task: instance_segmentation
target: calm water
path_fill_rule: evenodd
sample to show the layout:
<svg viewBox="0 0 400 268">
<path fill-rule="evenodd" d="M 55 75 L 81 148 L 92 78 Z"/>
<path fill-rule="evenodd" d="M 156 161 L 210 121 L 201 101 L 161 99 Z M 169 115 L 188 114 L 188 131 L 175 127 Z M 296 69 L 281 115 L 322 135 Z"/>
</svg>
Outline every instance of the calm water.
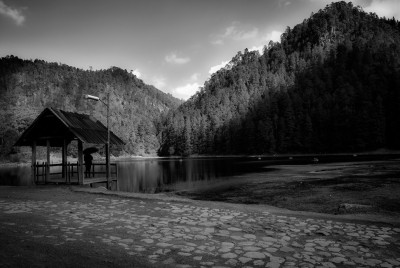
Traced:
<svg viewBox="0 0 400 268">
<path fill-rule="evenodd" d="M 118 162 L 119 172 L 119 178 L 118 185 L 120 191 L 153 193 L 197 188 L 207 186 L 229 180 L 234 176 L 247 172 L 259 170 L 263 165 L 253 160 L 236 158 L 206 159 L 203 158 L 199 159 L 153 159 L 130 161 L 125 161 Z"/>
<path fill-rule="evenodd" d="M 122 191 L 152 193 L 181 190 L 189 190 L 221 184 L 229 183 L 230 180 L 240 178 L 241 173 L 251 177 L 251 173 L 268 172 L 268 166 L 272 165 L 287 164 L 311 164 L 314 156 L 289 157 L 285 157 L 272 157 L 260 159 L 256 157 L 236 158 L 216 158 L 162 159 L 139 159 L 117 162 L 119 174 L 118 179 L 118 190 Z M 33 185 L 30 176 L 30 168 L 27 164 L 26 166 L 10 167 L 0 167 L 0 185 Z M 360 161 L 384 159 L 399 157 L 394 155 L 386 156 L 370 156 L 337 155 L 333 156 L 318 156 L 319 163 L 326 162 L 349 161 Z"/>
<path fill-rule="evenodd" d="M 234 176 L 244 173 L 257 171 L 266 165 L 265 161 L 260 161 L 255 158 L 204 158 L 194 159 L 141 159 L 117 162 L 119 175 L 118 178 L 118 190 L 123 191 L 152 193 L 196 188 L 210 185 L 214 183 L 219 183 L 228 180 Z M 33 185 L 31 178 L 31 171 L 29 165 L 14 167 L 0 167 L 0 185 Z"/>
</svg>

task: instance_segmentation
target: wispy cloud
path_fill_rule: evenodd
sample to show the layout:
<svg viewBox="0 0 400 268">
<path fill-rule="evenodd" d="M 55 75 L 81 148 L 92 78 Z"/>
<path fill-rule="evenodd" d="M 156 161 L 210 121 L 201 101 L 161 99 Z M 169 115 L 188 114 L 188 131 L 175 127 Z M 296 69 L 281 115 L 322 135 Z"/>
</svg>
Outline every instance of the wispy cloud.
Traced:
<svg viewBox="0 0 400 268">
<path fill-rule="evenodd" d="M 171 64 L 179 64 L 179 65 L 188 63 L 190 60 L 190 58 L 188 57 L 179 57 L 176 52 L 171 52 L 171 53 L 165 56 L 165 61 Z"/>
<path fill-rule="evenodd" d="M 11 7 L 5 4 L 4 1 L 2 1 L 0 0 L 0 14 L 9 18 L 10 18 L 19 26 L 23 25 L 24 21 L 25 21 L 25 17 L 22 13 L 22 9 L 19 9 Z"/>
<path fill-rule="evenodd" d="M 280 42 L 280 37 L 282 33 L 281 31 L 274 30 L 272 31 L 267 33 L 262 39 L 259 43 L 259 45 L 255 45 L 248 50 L 253 51 L 259 51 L 260 54 L 264 53 L 263 52 L 264 47 L 266 44 L 267 46 L 270 41 L 276 42 Z"/>
<path fill-rule="evenodd" d="M 156 88 L 160 89 L 164 87 L 165 87 L 166 83 L 166 79 L 163 77 L 159 76 L 155 76 L 151 78 L 151 82 Z"/>
<path fill-rule="evenodd" d="M 224 43 L 225 42 L 221 39 L 215 39 L 217 40 L 213 40 L 212 39 L 211 44 L 216 45 L 223 45 Z"/>
<path fill-rule="evenodd" d="M 279 0 L 278 2 L 278 6 L 280 7 L 284 7 L 288 6 L 292 4 L 292 2 L 288 0 Z"/>
<path fill-rule="evenodd" d="M 398 0 L 377 0 L 367 1 L 363 0 L 365 1 L 359 1 L 355 3 L 362 5 L 365 12 L 373 12 L 382 17 L 385 16 L 386 18 L 390 18 L 395 17 L 398 21 L 400 18 L 400 1 Z"/>
<path fill-rule="evenodd" d="M 261 54 L 263 53 L 264 45 L 259 45 L 261 46 L 254 46 L 249 49 L 249 51 L 257 51 Z"/>
<path fill-rule="evenodd" d="M 233 22 L 226 28 L 222 34 L 215 35 L 212 40 L 211 43 L 215 45 L 222 45 L 224 42 L 224 40 L 229 39 L 237 41 L 251 39 L 257 37 L 257 36 L 259 32 L 258 28 L 251 26 L 250 27 L 244 25 L 239 22 L 235 21 L 236 22 Z"/>
<path fill-rule="evenodd" d="M 175 88 L 172 92 L 173 95 L 179 98 L 186 100 L 192 96 L 198 91 L 201 86 L 201 85 L 196 82 L 192 83 L 189 83 L 185 85 Z"/>
<path fill-rule="evenodd" d="M 216 72 L 227 65 L 230 62 L 228 61 L 224 61 L 219 64 L 211 67 L 209 71 L 209 74 L 212 74 Z"/>
<path fill-rule="evenodd" d="M 268 42 L 272 40 L 272 41 L 277 42 L 281 41 L 280 40 L 280 36 L 282 35 L 282 32 L 280 31 L 274 30 L 270 32 L 266 34 L 266 35 L 264 39 L 264 40 Z"/>
<path fill-rule="evenodd" d="M 191 75 L 190 78 L 191 81 L 197 81 L 199 79 L 200 75 L 200 73 L 195 73 Z"/>
</svg>

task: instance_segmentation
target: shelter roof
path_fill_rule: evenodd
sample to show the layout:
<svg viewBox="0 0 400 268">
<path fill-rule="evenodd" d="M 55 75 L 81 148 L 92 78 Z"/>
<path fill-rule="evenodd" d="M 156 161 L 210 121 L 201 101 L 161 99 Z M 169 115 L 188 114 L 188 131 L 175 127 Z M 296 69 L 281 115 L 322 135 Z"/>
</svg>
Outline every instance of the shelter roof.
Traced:
<svg viewBox="0 0 400 268">
<path fill-rule="evenodd" d="M 64 111 L 52 108 L 46 108 L 23 133 L 14 146 L 30 146 L 35 140 L 38 146 L 45 146 L 48 139 L 52 147 L 62 147 L 64 140 L 68 143 L 75 139 L 81 140 L 82 142 L 96 144 L 105 144 L 107 141 L 107 128 L 99 121 L 88 115 Z M 110 144 L 119 145 L 124 145 L 123 141 L 110 130 Z"/>
</svg>

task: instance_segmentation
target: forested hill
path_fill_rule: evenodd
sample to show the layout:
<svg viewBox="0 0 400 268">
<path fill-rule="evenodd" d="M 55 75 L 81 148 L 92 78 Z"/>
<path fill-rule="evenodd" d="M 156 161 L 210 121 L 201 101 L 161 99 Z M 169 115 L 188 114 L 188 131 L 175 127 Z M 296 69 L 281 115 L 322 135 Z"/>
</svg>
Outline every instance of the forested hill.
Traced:
<svg viewBox="0 0 400 268">
<path fill-rule="evenodd" d="M 162 92 L 152 86 L 146 84 L 131 73 L 116 67 L 105 70 L 95 71 L 87 71 L 62 64 L 50 63 L 40 60 L 25 60 L 12 56 L 0 58 L 0 141 L 0 154 L 6 154 L 10 152 L 11 147 L 19 136 L 33 121 L 46 106 L 69 111 L 89 114 L 106 124 L 106 108 L 99 102 L 84 100 L 84 94 L 96 95 L 105 100 L 108 92 L 110 93 L 110 107 L 111 115 L 110 120 L 112 131 L 126 142 L 125 151 L 132 154 L 156 154 L 160 146 L 158 135 L 160 131 L 159 122 L 161 115 L 171 109 L 175 109 L 182 101 Z"/>
<path fill-rule="evenodd" d="M 162 153 L 166 155 L 171 154 L 187 155 L 192 154 L 247 154 L 282 153 L 290 152 L 295 153 L 311 152 L 315 153 L 361 151 L 383 148 L 400 149 L 400 23 L 393 19 L 380 18 L 374 14 L 369 14 L 349 3 L 339 2 L 334 3 L 319 11 L 293 28 L 289 28 L 282 34 L 280 43 L 269 43 L 262 54 L 245 50 L 244 53 L 239 52 L 225 68 L 213 74 L 198 93 L 176 110 L 171 112 L 164 123 Z"/>
</svg>

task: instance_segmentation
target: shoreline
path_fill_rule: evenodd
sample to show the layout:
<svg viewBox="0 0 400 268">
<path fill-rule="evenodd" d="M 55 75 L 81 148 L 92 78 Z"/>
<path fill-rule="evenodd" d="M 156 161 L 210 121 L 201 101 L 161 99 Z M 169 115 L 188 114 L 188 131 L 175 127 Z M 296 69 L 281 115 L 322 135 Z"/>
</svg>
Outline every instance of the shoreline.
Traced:
<svg viewBox="0 0 400 268">
<path fill-rule="evenodd" d="M 341 162 L 299 165 L 269 165 L 270 171 L 256 174 L 247 180 L 241 180 L 246 174 L 240 176 L 230 184 L 194 190 L 185 190 L 174 193 L 195 200 L 219 201 L 225 203 L 267 205 L 293 211 L 303 211 L 336 215 L 365 214 L 374 217 L 386 216 L 400 218 L 400 178 L 400 158 L 391 160 L 356 162 Z"/>
<path fill-rule="evenodd" d="M 195 199 L 185 196 L 177 195 L 173 192 L 152 194 L 140 193 L 135 193 L 119 191 L 112 191 L 108 190 L 103 187 L 91 188 L 85 187 L 73 186 L 69 189 L 74 192 L 90 194 L 97 194 L 114 197 L 127 198 L 135 200 L 141 200 L 145 201 L 148 200 L 168 202 L 180 202 L 195 205 L 199 203 L 210 206 L 212 205 L 222 207 L 220 208 L 237 209 L 249 211 L 259 212 L 261 213 L 266 210 L 280 215 L 302 217 L 302 218 L 317 217 L 327 220 L 350 222 L 384 224 L 395 225 L 400 227 L 400 217 L 397 215 L 393 216 L 382 214 L 365 214 L 361 213 L 349 214 L 334 214 L 306 211 L 297 211 L 266 204 L 254 204 L 232 203 L 220 201 L 201 200 Z"/>
<path fill-rule="evenodd" d="M 365 214 L 371 217 L 400 217 L 400 197 L 396 193 L 400 192 L 400 159 L 384 160 L 317 163 L 299 164 L 291 160 L 283 164 L 270 163 L 267 169 L 263 169 L 230 177 L 229 182 L 216 182 L 192 189 L 167 191 L 160 194 L 180 199 L 198 200 L 211 202 L 216 201 L 228 204 L 251 204 L 263 206 L 267 206 L 294 211 L 303 211 L 333 215 Z M 158 193 L 149 195 L 155 197 L 161 195 Z M 25 166 L 29 164 L 19 164 L 16 166 Z M 123 195 L 136 195 L 124 193 Z M 146 194 L 135 194 L 144 196 Z"/>
<path fill-rule="evenodd" d="M 300 153 L 270 154 L 262 154 L 258 155 L 256 154 L 226 155 L 201 155 L 179 156 L 156 156 L 125 155 L 116 157 L 112 155 L 110 157 L 111 161 L 125 161 L 141 159 L 198 159 L 213 158 L 217 159 L 224 158 L 247 158 L 251 159 L 255 158 L 274 159 L 282 159 L 286 158 L 290 159 L 294 158 L 317 157 L 355 157 L 365 157 L 372 156 L 377 157 L 382 156 L 391 156 L 400 157 L 400 151 L 383 149 L 379 150 L 365 152 L 323 153 L 308 153 L 304 154 Z M 7 166 L 29 165 L 31 164 L 30 160 L 26 159 L 22 161 L 16 162 L 4 158 L 0 160 L 0 167 Z M 50 162 L 55 164 L 62 162 L 61 157 L 58 155 L 50 154 Z M 105 161 L 105 156 L 101 156 L 97 154 L 92 154 L 94 157 L 93 161 Z M 67 162 L 77 162 L 79 158 L 68 156 Z M 46 159 L 37 159 L 37 162 L 46 162 Z"/>
</svg>

